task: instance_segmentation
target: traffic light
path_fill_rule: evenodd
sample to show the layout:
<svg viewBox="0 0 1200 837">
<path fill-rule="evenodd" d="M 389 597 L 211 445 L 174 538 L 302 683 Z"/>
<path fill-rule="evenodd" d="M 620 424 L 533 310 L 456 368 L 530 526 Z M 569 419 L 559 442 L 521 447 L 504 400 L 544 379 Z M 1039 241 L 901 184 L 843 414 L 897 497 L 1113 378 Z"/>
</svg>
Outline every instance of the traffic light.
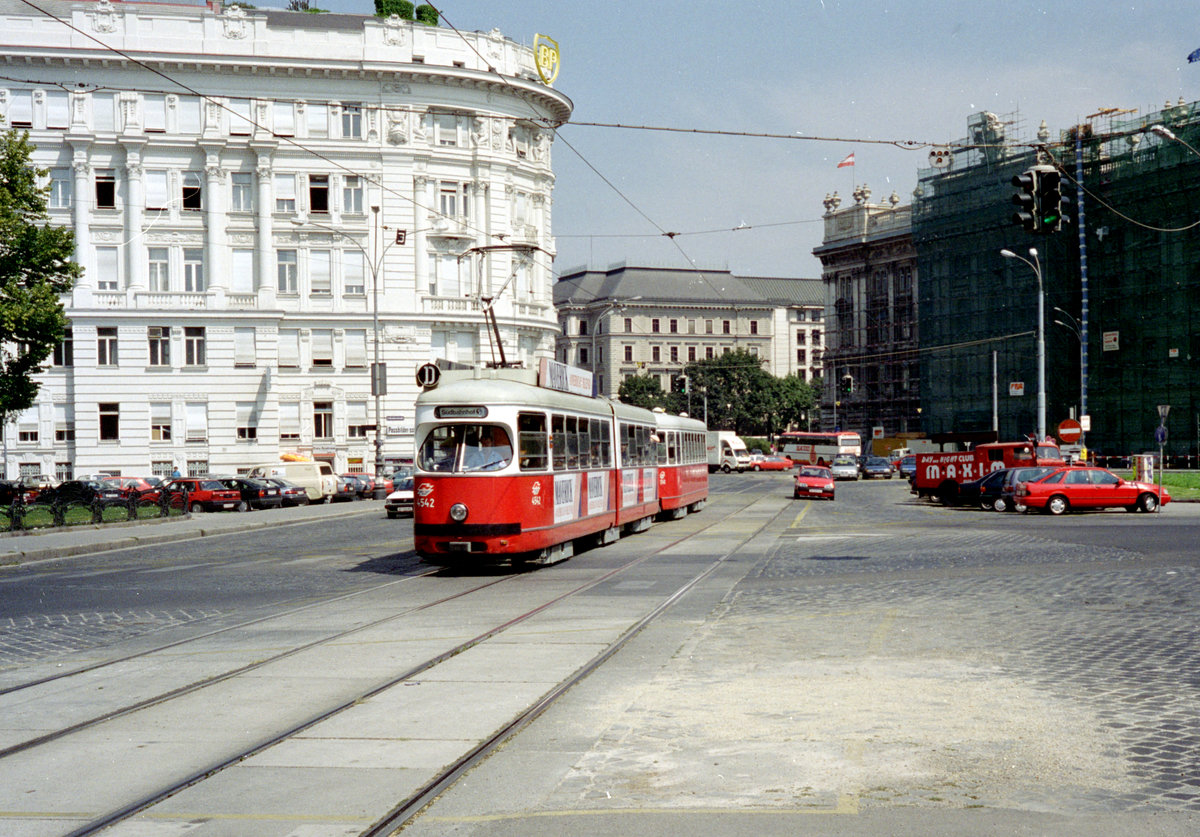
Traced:
<svg viewBox="0 0 1200 837">
<path fill-rule="evenodd" d="M 854 390 L 854 380 L 851 374 L 845 374 L 841 380 L 841 387 L 840 391 L 844 394 L 852 394 Z"/>
<path fill-rule="evenodd" d="M 1037 168 L 1032 168 L 1019 175 L 1013 175 L 1011 183 L 1020 190 L 1011 197 L 1011 202 L 1020 208 L 1012 216 L 1012 221 L 1022 226 L 1027 232 L 1034 233 L 1041 232 L 1041 221 L 1037 202 L 1039 191 L 1041 171 Z"/>
<path fill-rule="evenodd" d="M 685 375 L 672 376 L 671 385 L 672 392 L 683 394 L 688 394 L 688 377 Z"/>
<path fill-rule="evenodd" d="M 1069 202 L 1062 193 L 1062 174 L 1053 168 L 1041 172 L 1037 179 L 1036 203 L 1038 214 L 1038 221 L 1042 232 L 1050 233 L 1060 231 L 1067 220 L 1064 214 L 1064 203 Z"/>
</svg>

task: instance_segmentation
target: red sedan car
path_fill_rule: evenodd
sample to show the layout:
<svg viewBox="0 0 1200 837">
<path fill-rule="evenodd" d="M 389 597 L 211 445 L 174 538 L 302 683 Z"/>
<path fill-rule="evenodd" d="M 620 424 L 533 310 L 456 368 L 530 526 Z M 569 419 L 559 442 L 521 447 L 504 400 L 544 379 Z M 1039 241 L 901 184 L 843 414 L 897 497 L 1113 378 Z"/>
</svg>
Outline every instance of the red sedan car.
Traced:
<svg viewBox="0 0 1200 837">
<path fill-rule="evenodd" d="M 835 497 L 835 481 L 832 473 L 829 468 L 818 466 L 806 466 L 801 467 L 795 478 L 793 496 L 796 500 L 804 496 L 826 498 L 832 501 Z"/>
<path fill-rule="evenodd" d="M 1038 509 L 1054 515 L 1060 515 L 1072 509 L 1094 509 L 1112 507 L 1122 507 L 1129 511 L 1155 512 L 1162 504 L 1170 503 L 1170 496 L 1164 487 L 1160 496 L 1158 487 L 1151 483 L 1124 480 L 1106 469 L 1094 467 L 1068 467 L 1056 469 L 1042 477 L 1018 484 L 1015 494 L 1017 501 L 1030 509 Z"/>
<path fill-rule="evenodd" d="M 786 457 L 774 455 L 770 455 L 754 459 L 751 466 L 752 471 L 785 470 L 789 470 L 793 465 L 792 460 Z"/>
</svg>

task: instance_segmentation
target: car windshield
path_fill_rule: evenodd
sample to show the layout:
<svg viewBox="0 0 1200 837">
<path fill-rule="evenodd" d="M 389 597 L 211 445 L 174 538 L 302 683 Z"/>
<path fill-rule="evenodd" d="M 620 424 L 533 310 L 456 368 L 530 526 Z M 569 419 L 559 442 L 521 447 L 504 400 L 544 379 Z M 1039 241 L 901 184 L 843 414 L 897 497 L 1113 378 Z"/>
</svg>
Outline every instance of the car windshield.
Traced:
<svg viewBox="0 0 1200 837">
<path fill-rule="evenodd" d="M 807 467 L 800 472 L 800 476 L 818 478 L 828 478 L 829 474 L 828 470 L 823 468 Z"/>
<path fill-rule="evenodd" d="M 507 431 L 503 426 L 487 424 L 436 425 L 427 435 L 418 452 L 418 466 L 424 470 L 469 472 L 499 470 L 510 464 L 512 457 L 512 445 Z"/>
<path fill-rule="evenodd" d="M 846 454 L 836 456 L 832 463 L 835 465 L 848 465 L 855 466 L 857 461 L 855 457 L 847 454 Z"/>
</svg>

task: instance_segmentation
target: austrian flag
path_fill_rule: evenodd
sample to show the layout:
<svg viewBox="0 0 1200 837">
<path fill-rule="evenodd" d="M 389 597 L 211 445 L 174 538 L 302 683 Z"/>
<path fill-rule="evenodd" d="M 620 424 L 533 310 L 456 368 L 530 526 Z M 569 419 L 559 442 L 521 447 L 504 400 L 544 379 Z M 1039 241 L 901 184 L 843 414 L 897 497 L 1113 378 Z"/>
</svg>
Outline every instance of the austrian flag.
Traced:
<svg viewBox="0 0 1200 837">
<path fill-rule="evenodd" d="M 854 166 L 855 162 L 855 157 L 854 153 L 851 153 L 840 162 L 837 165 L 838 168 L 846 167 L 850 166 Z"/>
</svg>

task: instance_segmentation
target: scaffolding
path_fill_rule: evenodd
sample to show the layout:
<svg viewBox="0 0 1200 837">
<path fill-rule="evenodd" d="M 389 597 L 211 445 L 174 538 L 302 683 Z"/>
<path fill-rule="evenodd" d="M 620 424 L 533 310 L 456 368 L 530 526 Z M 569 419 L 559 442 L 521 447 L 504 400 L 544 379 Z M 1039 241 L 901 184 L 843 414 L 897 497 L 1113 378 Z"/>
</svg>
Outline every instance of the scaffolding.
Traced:
<svg viewBox="0 0 1200 837">
<path fill-rule="evenodd" d="M 1143 117 L 1127 117 L 1128 111 L 1106 110 L 1061 133 L 1053 143 L 1043 125 L 1036 143 L 1009 136 L 1017 122 L 982 114 L 972 118 L 970 138 L 958 144 L 949 168 L 921 171 L 913 213 L 913 238 L 917 253 L 923 420 L 929 433 L 980 431 L 993 427 L 993 400 L 1000 438 L 1024 438 L 1036 428 L 1037 274 L 1027 266 L 999 255 L 1002 248 L 1023 255 L 1036 246 L 1043 270 L 1048 428 L 1079 413 L 1084 391 L 1091 425 L 1085 441 L 1093 451 L 1120 456 L 1153 448 L 1159 404 L 1171 404 L 1167 454 L 1193 464 L 1200 449 L 1200 319 L 1193 313 L 1200 299 L 1200 169 L 1200 133 L 1196 106 L 1179 103 Z M 1052 162 L 1064 172 L 1064 192 L 1075 205 L 1077 139 L 1080 152 L 1086 226 L 1082 238 L 1074 226 L 1054 235 L 1031 235 L 1012 222 L 1011 178 L 1038 162 Z M 1088 307 L 1083 306 L 1081 256 L 1086 251 Z M 1179 140 L 1150 131 L 1154 125 L 1165 125 Z"/>
</svg>

